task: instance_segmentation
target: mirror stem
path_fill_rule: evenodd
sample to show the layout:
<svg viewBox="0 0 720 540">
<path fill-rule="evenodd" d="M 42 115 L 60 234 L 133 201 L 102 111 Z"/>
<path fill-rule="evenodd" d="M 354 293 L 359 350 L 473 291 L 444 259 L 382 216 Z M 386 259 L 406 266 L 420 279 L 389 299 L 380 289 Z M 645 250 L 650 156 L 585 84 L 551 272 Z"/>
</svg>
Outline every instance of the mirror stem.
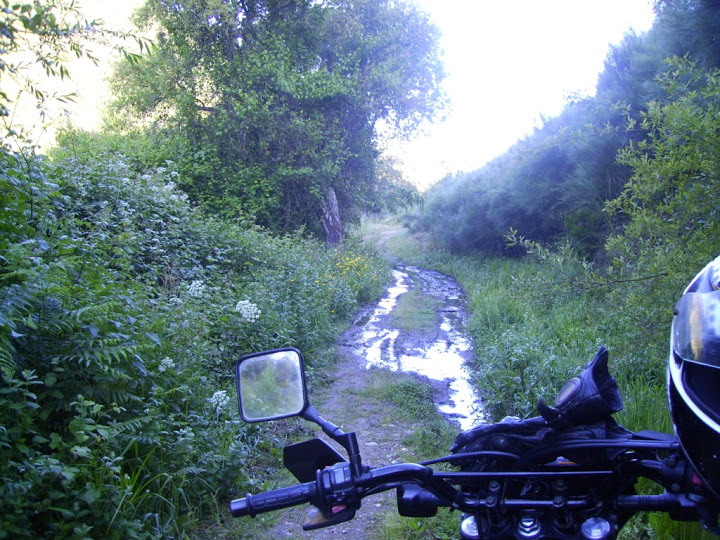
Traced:
<svg viewBox="0 0 720 540">
<path fill-rule="evenodd" d="M 353 474 L 357 477 L 361 476 L 362 472 L 362 461 L 356 436 L 354 432 L 345 433 L 337 426 L 322 417 L 314 406 L 310 405 L 303 411 L 301 416 L 305 419 L 313 422 L 320 426 L 324 432 L 332 439 L 339 443 L 347 451 Z"/>
</svg>

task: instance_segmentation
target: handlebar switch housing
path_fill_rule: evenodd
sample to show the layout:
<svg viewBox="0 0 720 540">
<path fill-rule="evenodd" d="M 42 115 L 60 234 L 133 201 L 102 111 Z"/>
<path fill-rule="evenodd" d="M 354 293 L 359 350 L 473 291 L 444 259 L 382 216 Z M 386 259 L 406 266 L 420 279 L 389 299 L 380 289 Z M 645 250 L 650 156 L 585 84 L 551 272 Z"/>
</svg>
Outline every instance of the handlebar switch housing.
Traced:
<svg viewBox="0 0 720 540">
<path fill-rule="evenodd" d="M 320 494 L 323 499 L 323 505 L 337 513 L 339 508 L 345 507 L 349 510 L 355 510 L 359 508 L 361 504 L 361 500 L 357 488 L 356 478 L 353 476 L 351 464 L 347 462 L 340 462 L 317 472 L 317 483 L 320 488 Z"/>
<path fill-rule="evenodd" d="M 317 471 L 316 485 L 320 487 L 317 499 L 311 502 L 317 509 L 311 513 L 312 517 L 303 526 L 303 530 L 312 530 L 338 524 L 352 519 L 355 515 L 356 510 L 360 507 L 360 498 L 357 491 L 356 481 L 352 474 L 351 464 L 343 461 Z"/>
<path fill-rule="evenodd" d="M 359 508 L 359 499 L 354 496 L 356 492 L 356 486 L 352 474 L 350 464 L 346 462 L 339 462 L 322 470 L 318 471 L 318 483 L 321 487 L 321 493 L 325 498 L 329 506 L 337 506 L 339 505 L 352 506 L 353 499 L 357 499 Z"/>
</svg>

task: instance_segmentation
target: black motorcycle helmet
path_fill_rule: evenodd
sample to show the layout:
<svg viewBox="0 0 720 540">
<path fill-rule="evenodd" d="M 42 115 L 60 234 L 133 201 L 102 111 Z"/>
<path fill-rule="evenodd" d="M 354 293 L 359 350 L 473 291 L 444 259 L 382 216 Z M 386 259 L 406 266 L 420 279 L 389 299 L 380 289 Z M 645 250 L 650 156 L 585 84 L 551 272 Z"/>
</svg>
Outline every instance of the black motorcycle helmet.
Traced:
<svg viewBox="0 0 720 540">
<path fill-rule="evenodd" d="M 720 256 L 706 266 L 690 283 L 676 306 L 672 325 L 668 374 L 668 394 L 671 415 L 675 431 L 684 452 L 693 465 L 701 481 L 716 497 L 720 499 Z"/>
</svg>

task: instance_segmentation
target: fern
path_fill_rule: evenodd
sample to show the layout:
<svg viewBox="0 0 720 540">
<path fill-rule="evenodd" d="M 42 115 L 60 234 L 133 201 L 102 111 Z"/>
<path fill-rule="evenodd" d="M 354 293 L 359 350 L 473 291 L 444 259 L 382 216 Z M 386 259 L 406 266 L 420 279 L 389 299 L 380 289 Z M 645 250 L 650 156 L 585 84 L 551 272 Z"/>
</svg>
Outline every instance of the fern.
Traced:
<svg viewBox="0 0 720 540">
<path fill-rule="evenodd" d="M 10 377 L 17 371 L 17 363 L 15 359 L 15 350 L 7 335 L 0 335 L 0 371 L 7 376 Z"/>
<path fill-rule="evenodd" d="M 0 370 L 11 377 L 17 370 L 19 363 L 17 357 L 16 350 L 12 340 L 23 337 L 25 327 L 35 325 L 32 315 L 34 297 L 28 288 L 21 287 L 17 284 L 12 284 L 4 290 L 0 305 Z"/>
<path fill-rule="evenodd" d="M 132 434 L 137 432 L 144 426 L 156 420 L 151 416 L 144 416 L 140 417 L 137 417 L 110 425 L 110 431 L 111 435 L 126 434 Z"/>
<path fill-rule="evenodd" d="M 110 369 L 110 364 L 126 361 L 139 351 L 137 345 L 133 342 L 129 342 L 125 339 L 114 337 L 107 338 L 74 338 L 70 342 L 71 347 L 66 352 L 54 356 L 53 361 L 60 364 L 75 363 L 89 367 L 93 364 L 106 372 Z"/>
<path fill-rule="evenodd" d="M 92 397 L 102 402 L 123 405 L 130 403 L 142 403 L 142 398 L 127 390 L 115 388 L 108 388 L 104 386 L 96 386 Z M 122 379 L 129 379 L 125 374 Z M 110 380 L 114 382 L 115 378 Z"/>
<path fill-rule="evenodd" d="M 152 432 L 146 433 L 140 433 L 134 434 L 131 438 L 131 442 L 151 447 L 156 446 L 161 446 L 164 442 L 161 438 L 157 436 Z"/>
<path fill-rule="evenodd" d="M 177 471 L 176 475 L 186 475 L 201 476 L 207 473 L 207 469 L 202 468 L 194 466 L 189 466 L 181 469 Z"/>
</svg>

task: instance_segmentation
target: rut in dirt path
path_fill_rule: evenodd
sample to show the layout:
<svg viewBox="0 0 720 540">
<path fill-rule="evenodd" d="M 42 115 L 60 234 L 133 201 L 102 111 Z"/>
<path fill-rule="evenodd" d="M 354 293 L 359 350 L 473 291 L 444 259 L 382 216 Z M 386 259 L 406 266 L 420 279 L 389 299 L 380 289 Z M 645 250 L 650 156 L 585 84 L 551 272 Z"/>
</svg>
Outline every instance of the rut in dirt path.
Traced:
<svg viewBox="0 0 720 540">
<path fill-rule="evenodd" d="M 394 282 L 377 305 L 364 310 L 338 343 L 339 362 L 332 371 L 330 388 L 321 392 L 327 397 L 316 404 L 322 415 L 346 431 L 355 431 L 364 464 L 374 467 L 407 461 L 414 462 L 420 461 L 402 441 L 425 426 L 400 420 L 401 416 L 389 412 L 395 406 L 370 397 L 366 390 L 376 384 L 380 373 L 405 372 L 418 376 L 433 388 L 433 395 L 439 411 L 460 430 L 468 428 L 481 420 L 480 404 L 468 381 L 464 365 L 472 356 L 471 340 L 464 333 L 466 315 L 461 287 L 453 279 L 440 273 L 398 264 L 393 272 Z M 338 538 L 369 539 L 377 538 L 387 513 L 396 513 L 395 493 L 391 490 L 365 499 L 353 520 L 332 527 L 311 531 L 302 531 L 302 525 L 307 519 L 308 506 L 282 510 L 275 525 L 262 538 L 308 538 L 323 540 Z M 437 299 L 439 323 L 434 332 L 415 332 L 394 327 L 392 314 L 399 297 L 414 288 Z M 321 438 L 328 440 L 318 429 L 308 426 Z M 331 442 L 343 456 L 344 451 Z"/>
<path fill-rule="evenodd" d="M 458 422 L 463 430 L 468 429 L 482 420 L 480 401 L 470 383 L 466 365 L 472 358 L 472 342 L 465 332 L 466 315 L 462 289 L 454 279 L 439 272 L 398 264 L 397 269 L 393 270 L 394 284 L 389 287 L 386 295 L 373 310 L 365 313 L 353 324 L 362 330 L 348 335 L 354 335 L 354 343 L 345 342 L 344 346 L 351 346 L 356 354 L 366 359 L 366 368 L 375 367 L 385 368 L 395 371 L 411 372 L 448 385 L 444 397 L 441 392 L 438 410 L 449 418 Z M 399 296 L 416 287 L 439 301 L 440 323 L 433 337 L 421 336 L 393 327 L 391 315 Z"/>
</svg>

